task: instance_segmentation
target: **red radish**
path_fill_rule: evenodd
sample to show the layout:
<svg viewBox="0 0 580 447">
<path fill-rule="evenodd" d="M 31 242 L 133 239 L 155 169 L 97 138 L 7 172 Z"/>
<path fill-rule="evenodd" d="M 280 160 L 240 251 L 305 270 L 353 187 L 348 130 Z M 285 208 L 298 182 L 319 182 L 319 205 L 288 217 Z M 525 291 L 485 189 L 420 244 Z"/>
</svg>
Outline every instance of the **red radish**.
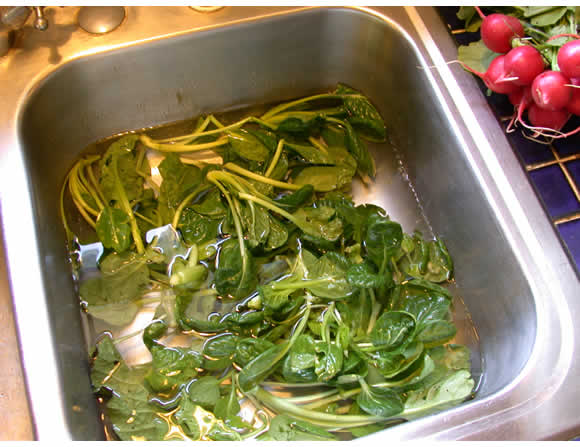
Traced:
<svg viewBox="0 0 580 447">
<path fill-rule="evenodd" d="M 511 104 L 515 107 L 520 107 L 523 105 L 526 109 L 533 101 L 531 94 L 531 89 L 528 87 L 523 87 L 518 90 L 508 95 L 508 98 Z"/>
<path fill-rule="evenodd" d="M 571 100 L 566 107 L 566 110 L 571 113 L 575 115 L 580 116 L 580 87 L 576 88 L 572 88 L 572 98 Z"/>
<path fill-rule="evenodd" d="M 506 75 L 510 78 L 514 78 L 513 82 L 518 85 L 530 85 L 536 77 L 544 71 L 544 61 L 539 51 L 533 47 L 528 45 L 524 45 L 512 49 L 505 55 L 504 64 Z"/>
<path fill-rule="evenodd" d="M 542 108 L 535 104 L 532 104 L 528 109 L 528 117 L 531 124 L 536 127 L 559 131 L 566 123 L 570 116 L 568 112 L 564 110 L 547 110 Z"/>
<path fill-rule="evenodd" d="M 558 51 L 557 58 L 558 66 L 561 72 L 568 77 L 573 78 L 580 77 L 580 38 L 566 43 Z"/>
<path fill-rule="evenodd" d="M 520 89 L 520 86 L 514 84 L 512 80 L 508 79 L 505 72 L 503 60 L 505 56 L 499 55 L 493 59 L 485 73 L 478 72 L 460 61 L 455 61 L 460 63 L 464 68 L 482 79 L 486 86 L 495 93 L 508 94 L 515 92 Z"/>
<path fill-rule="evenodd" d="M 535 78 L 531 86 L 532 96 L 536 104 L 541 108 L 553 111 L 563 109 L 570 102 L 572 95 L 572 87 L 569 87 L 570 79 L 558 71 L 546 70 Z"/>
<path fill-rule="evenodd" d="M 488 49 L 497 53 L 506 53 L 512 48 L 511 43 L 512 39 L 516 37 L 522 37 L 525 35 L 523 27 L 520 21 L 516 17 L 495 13 L 485 16 L 477 6 L 475 8 L 482 19 L 481 30 L 481 38 Z"/>
<path fill-rule="evenodd" d="M 482 79 L 488 88 L 496 93 L 507 94 L 513 93 L 519 89 L 519 86 L 514 83 L 513 80 L 506 80 L 507 76 L 505 68 L 505 56 L 501 55 L 493 59 L 486 72 L 482 77 Z"/>
</svg>

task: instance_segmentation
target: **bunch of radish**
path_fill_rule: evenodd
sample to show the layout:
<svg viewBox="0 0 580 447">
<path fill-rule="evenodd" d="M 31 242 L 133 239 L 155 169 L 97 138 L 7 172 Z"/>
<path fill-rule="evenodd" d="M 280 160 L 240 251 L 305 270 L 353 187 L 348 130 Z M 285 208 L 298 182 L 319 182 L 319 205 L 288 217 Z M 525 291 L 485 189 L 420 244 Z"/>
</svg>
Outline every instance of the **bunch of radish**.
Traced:
<svg viewBox="0 0 580 447">
<path fill-rule="evenodd" d="M 576 34 L 562 34 L 551 37 L 548 41 L 562 36 L 571 39 L 559 48 L 557 55 L 557 64 L 559 71 L 553 70 L 535 46 L 526 42 L 524 28 L 519 20 L 515 17 L 497 13 L 484 15 L 480 8 L 474 7 L 482 19 L 481 28 L 481 39 L 488 49 L 498 54 L 492 61 L 484 73 L 479 72 L 462 63 L 463 67 L 481 78 L 487 87 L 493 92 L 507 95 L 515 111 L 507 130 L 518 123 L 534 132 L 534 137 L 543 136 L 549 138 L 563 138 L 580 132 L 580 127 L 566 133 L 561 131 L 572 115 L 580 116 L 580 36 Z M 523 116 L 527 116 L 527 123 Z"/>
</svg>

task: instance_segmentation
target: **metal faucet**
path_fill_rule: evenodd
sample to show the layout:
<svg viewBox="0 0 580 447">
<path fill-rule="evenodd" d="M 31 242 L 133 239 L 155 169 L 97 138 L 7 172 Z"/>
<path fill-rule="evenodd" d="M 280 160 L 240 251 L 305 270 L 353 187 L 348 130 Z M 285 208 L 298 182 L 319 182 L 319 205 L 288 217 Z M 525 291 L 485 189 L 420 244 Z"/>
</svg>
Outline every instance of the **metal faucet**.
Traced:
<svg viewBox="0 0 580 447">
<path fill-rule="evenodd" d="M 19 6 L 0 6 L 0 57 L 5 55 L 9 50 L 12 44 L 14 31 L 22 29 L 30 16 L 34 11 L 35 17 L 33 25 L 35 29 L 43 31 L 48 28 L 48 22 L 44 15 L 43 7 Z"/>
<path fill-rule="evenodd" d="M 46 30 L 48 26 L 48 22 L 44 15 L 43 7 L 19 6 L 2 6 L 0 9 L 0 32 L 13 31 L 22 28 L 33 11 L 35 13 L 34 28 L 38 30 Z"/>
</svg>

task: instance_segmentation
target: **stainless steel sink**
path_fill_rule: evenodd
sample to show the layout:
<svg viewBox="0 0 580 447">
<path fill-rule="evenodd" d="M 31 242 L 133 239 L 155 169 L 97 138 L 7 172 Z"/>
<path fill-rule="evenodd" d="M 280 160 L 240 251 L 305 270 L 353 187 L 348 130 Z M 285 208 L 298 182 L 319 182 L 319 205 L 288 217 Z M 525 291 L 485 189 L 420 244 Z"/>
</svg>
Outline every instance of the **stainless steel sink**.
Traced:
<svg viewBox="0 0 580 447">
<path fill-rule="evenodd" d="M 295 8 L 227 7 L 206 15 L 185 7 L 128 7 L 125 22 L 114 32 L 97 37 L 76 28 L 76 7 L 53 10 L 53 24 L 40 36 L 26 30 L 15 48 L 0 61 L 0 92 L 4 99 L 0 115 L 0 201 L 9 283 L 18 331 L 31 411 L 37 437 L 41 440 L 91 440 L 105 437 L 88 377 L 87 349 L 92 341 L 83 325 L 66 253 L 64 232 L 59 218 L 59 193 L 65 174 L 82 149 L 93 141 L 124 131 L 167 123 L 210 112 L 281 100 L 324 90 L 341 81 L 362 91 L 374 101 L 387 123 L 391 144 L 376 151 L 379 178 L 370 190 L 357 190 L 357 200 L 380 203 L 408 232 L 416 228 L 444 237 L 456 264 L 456 316 L 460 330 L 457 341 L 468 345 L 473 351 L 474 375 L 480 380 L 474 399 L 455 408 L 376 433 L 371 439 L 455 439 L 518 440 L 567 439 L 579 433 L 580 363 L 577 347 L 580 334 L 572 318 L 580 312 L 579 280 L 492 113 L 470 75 L 444 62 L 455 58 L 453 43 L 433 8 L 396 7 L 358 8 Z"/>
</svg>

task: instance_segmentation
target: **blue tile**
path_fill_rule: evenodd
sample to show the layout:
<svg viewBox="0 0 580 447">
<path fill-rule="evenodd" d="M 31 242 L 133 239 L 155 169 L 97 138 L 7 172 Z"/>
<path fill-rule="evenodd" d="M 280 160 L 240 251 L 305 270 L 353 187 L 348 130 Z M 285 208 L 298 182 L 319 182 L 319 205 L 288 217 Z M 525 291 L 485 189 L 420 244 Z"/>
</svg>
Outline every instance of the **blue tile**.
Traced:
<svg viewBox="0 0 580 447">
<path fill-rule="evenodd" d="M 558 229 L 566 246 L 566 247 L 570 254 L 576 265 L 577 269 L 580 268 L 580 220 L 576 220 L 558 225 Z"/>
<path fill-rule="evenodd" d="M 570 173 L 574 182 L 577 186 L 580 186 L 580 160 L 575 160 L 564 164 Z"/>
<path fill-rule="evenodd" d="M 580 204 L 574 195 L 573 192 L 562 171 L 558 165 L 553 165 L 530 172 L 530 176 L 549 214 L 553 219 L 580 210 Z"/>
<path fill-rule="evenodd" d="M 548 145 L 537 143 L 522 136 L 520 128 L 514 131 L 514 132 L 507 134 L 507 138 L 521 160 L 524 165 L 531 165 L 543 162 L 554 160 L 554 156 Z"/>
<path fill-rule="evenodd" d="M 566 138 L 558 139 L 554 140 L 553 144 L 556 149 L 558 153 L 561 157 L 578 154 L 580 153 L 580 132 L 576 134 Z M 569 132 L 577 128 L 580 124 L 580 117 L 575 116 L 570 119 L 566 125 L 562 130 L 564 132 Z"/>
</svg>

